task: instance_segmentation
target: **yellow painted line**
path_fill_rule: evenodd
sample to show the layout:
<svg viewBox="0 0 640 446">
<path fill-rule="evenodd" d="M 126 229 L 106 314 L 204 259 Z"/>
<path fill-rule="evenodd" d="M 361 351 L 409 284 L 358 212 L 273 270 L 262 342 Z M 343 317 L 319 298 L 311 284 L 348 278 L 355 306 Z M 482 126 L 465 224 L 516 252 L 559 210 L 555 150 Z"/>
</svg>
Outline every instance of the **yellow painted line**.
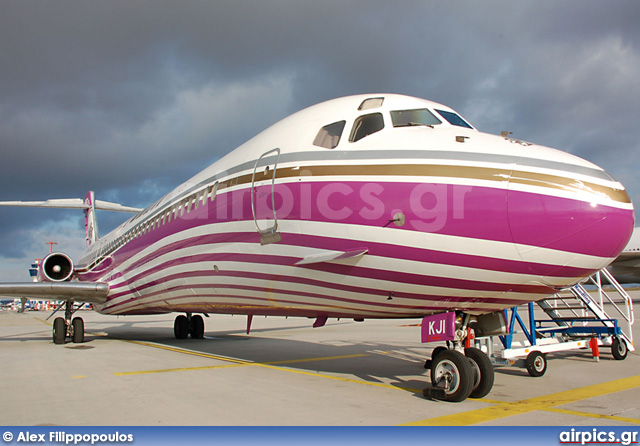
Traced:
<svg viewBox="0 0 640 446">
<path fill-rule="evenodd" d="M 340 376 L 326 375 L 319 373 L 307 372 L 300 370 L 287 369 L 283 367 L 278 367 L 265 364 L 256 364 L 256 365 L 285 372 L 294 373 L 301 375 L 314 376 L 312 377 L 330 379 L 357 384 L 363 384 L 368 386 L 381 387 L 386 389 L 405 390 L 409 392 L 422 392 L 422 390 L 414 389 L 407 387 L 394 386 L 390 384 L 379 383 L 366 381 L 359 379 L 344 378 Z"/>
<path fill-rule="evenodd" d="M 72 378 L 77 379 L 82 379 L 87 377 L 84 375 L 75 375 L 73 376 L 72 377 Z"/>
<path fill-rule="evenodd" d="M 324 357 L 315 357 L 289 360 L 273 361 L 261 363 L 251 363 L 257 365 L 273 365 L 286 364 L 299 363 L 319 361 L 333 360 L 342 359 L 348 359 L 371 356 L 367 354 L 353 354 L 351 355 L 332 356 Z"/>
<path fill-rule="evenodd" d="M 317 373 L 291 369 L 277 366 L 278 365 L 327 360 L 345 359 L 370 356 L 366 354 L 360 354 L 326 357 L 320 357 L 257 363 L 239 360 L 230 358 L 207 354 L 171 347 L 159 344 L 150 343 L 139 341 L 125 341 L 141 345 L 175 352 L 224 361 L 234 362 L 236 365 L 218 366 L 208 366 L 188 368 L 183 368 L 113 373 L 117 376 L 184 371 L 234 367 L 237 366 L 253 366 L 267 368 L 292 373 L 321 378 L 385 388 L 408 391 L 417 393 L 423 390 L 391 385 L 390 384 L 378 383 Z"/>
<path fill-rule="evenodd" d="M 610 420 L 631 423 L 640 424 L 640 419 L 624 417 L 609 415 L 605 415 L 585 412 L 553 408 L 549 408 L 544 411 L 584 417 Z"/>
<path fill-rule="evenodd" d="M 490 404 L 501 404 L 505 403 L 504 401 L 487 399 L 488 398 L 483 398 L 479 399 L 474 399 L 472 400 L 477 401 Z"/>
<path fill-rule="evenodd" d="M 213 359 L 241 364 L 252 364 L 248 362 L 231 358 L 214 355 L 182 349 L 166 346 L 164 345 L 132 340 L 123 340 L 126 342 L 166 350 L 184 354 L 186 354 Z"/>
<path fill-rule="evenodd" d="M 640 387 L 640 375 L 583 387 L 510 403 L 504 402 L 490 407 L 403 424 L 407 426 L 424 426 L 437 425 L 456 426 L 471 425 L 535 411 L 547 410 L 565 404 Z"/>
<path fill-rule="evenodd" d="M 33 318 L 49 326 L 51 326 L 53 325 L 49 322 L 45 320 L 38 317 L 35 317 Z"/>
<path fill-rule="evenodd" d="M 212 365 L 197 367 L 180 367 L 169 369 L 142 370 L 131 372 L 120 372 L 114 373 L 115 376 L 144 375 L 155 373 L 188 372 L 199 370 L 225 369 L 231 367 L 258 366 L 282 364 L 291 364 L 303 362 L 328 361 L 335 359 L 344 359 L 357 358 L 369 355 L 360 354 L 358 355 L 328 356 L 316 358 L 294 359 L 290 359 L 283 361 L 263 362 L 251 362 L 247 361 L 236 364 L 218 365 Z M 227 360 L 224 358 L 211 355 L 213 359 Z M 192 354 L 189 350 L 180 351 L 180 353 Z"/>
<path fill-rule="evenodd" d="M 337 356 L 305 358 L 301 359 L 284 360 L 261 363 L 259 363 L 221 356 L 204 353 L 158 344 L 139 341 L 135 341 L 127 340 L 127 342 L 150 347 L 201 357 L 234 363 L 238 366 L 248 366 L 271 365 L 298 363 L 320 361 L 342 359 L 347 359 L 370 356 L 366 354 L 358 354 Z M 158 373 L 176 371 L 203 370 L 226 367 L 231 367 L 227 365 L 225 366 L 205 366 L 199 367 L 179 368 L 152 370 L 137 372 L 128 372 L 116 373 L 116 375 L 123 375 L 141 373 Z"/>
<path fill-rule="evenodd" d="M 268 365 L 285 364 L 309 362 L 329 360 L 355 358 L 369 355 L 355 354 L 353 355 L 349 355 L 329 357 L 319 357 L 300 359 L 278 361 L 263 363 L 256 363 L 248 361 L 229 365 L 205 366 L 162 369 L 125 372 L 119 372 L 113 374 L 116 376 L 121 376 L 147 374 L 175 372 L 193 371 L 217 369 L 234 367 L 251 366 L 259 366 Z M 216 357 L 212 355 L 213 359 L 227 360 L 222 357 Z M 190 354 L 191 352 L 185 350 L 180 352 Z"/>
<path fill-rule="evenodd" d="M 128 340 L 125 342 L 128 342 L 140 345 L 162 349 L 179 353 L 191 355 L 235 363 L 241 365 L 259 365 L 263 364 L 272 365 L 307 362 L 342 359 L 346 359 L 369 356 L 366 354 L 358 354 L 337 356 L 305 358 L 301 359 L 285 360 L 261 363 L 256 363 L 233 358 L 215 355 L 167 346 L 159 344 Z M 187 370 L 191 368 L 177 370 Z M 219 366 L 209 366 L 212 367 L 221 367 Z M 170 371 L 174 369 L 166 369 Z M 199 369 L 198 367 L 193 369 Z"/>
<path fill-rule="evenodd" d="M 361 380 L 346 378 L 341 377 L 297 370 L 280 367 L 273 366 L 265 364 L 255 364 L 262 367 L 274 369 L 282 371 L 316 377 L 341 381 L 346 382 L 366 385 L 384 388 L 409 391 L 415 393 L 422 392 L 422 390 L 404 387 L 396 386 L 388 384 L 372 382 Z"/>
<path fill-rule="evenodd" d="M 167 369 L 145 370 L 139 371 L 121 372 L 117 372 L 113 374 L 116 376 L 127 376 L 136 375 L 151 374 L 162 373 L 179 372 L 190 371 L 207 370 L 225 368 L 237 367 L 241 367 L 247 365 L 251 365 L 251 362 L 246 364 L 232 364 L 213 366 L 190 367 L 184 368 L 171 368 Z"/>
</svg>

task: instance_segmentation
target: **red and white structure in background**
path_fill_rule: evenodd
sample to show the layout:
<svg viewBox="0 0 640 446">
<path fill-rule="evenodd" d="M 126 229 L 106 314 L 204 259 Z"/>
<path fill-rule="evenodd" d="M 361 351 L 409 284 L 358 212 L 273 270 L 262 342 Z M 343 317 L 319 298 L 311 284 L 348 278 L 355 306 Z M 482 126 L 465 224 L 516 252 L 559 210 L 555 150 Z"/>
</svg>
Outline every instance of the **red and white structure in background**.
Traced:
<svg viewBox="0 0 640 446">
<path fill-rule="evenodd" d="M 16 298 L 10 306 L 10 310 L 16 310 L 23 313 L 25 310 L 40 311 L 54 311 L 62 304 L 60 301 L 47 299 L 47 300 L 23 298 Z M 29 268 L 29 274 L 33 282 L 38 282 L 38 272 L 41 266 L 42 258 L 36 258 Z M 49 254 L 53 253 L 53 247 L 59 243 L 53 242 L 49 242 L 46 242 L 50 249 Z M 91 309 L 91 304 L 85 304 L 81 309 Z"/>
<path fill-rule="evenodd" d="M 38 300 L 23 298 L 14 300 L 14 309 L 17 309 L 22 312 L 26 309 L 41 311 L 53 311 L 60 305 L 58 301 L 46 300 Z M 38 272 L 42 259 L 36 258 L 34 263 L 31 264 L 29 270 L 29 274 L 33 282 L 38 282 Z M 53 242 L 46 242 L 50 248 L 50 252 L 52 254 L 54 245 L 57 245 L 57 242 Z"/>
</svg>

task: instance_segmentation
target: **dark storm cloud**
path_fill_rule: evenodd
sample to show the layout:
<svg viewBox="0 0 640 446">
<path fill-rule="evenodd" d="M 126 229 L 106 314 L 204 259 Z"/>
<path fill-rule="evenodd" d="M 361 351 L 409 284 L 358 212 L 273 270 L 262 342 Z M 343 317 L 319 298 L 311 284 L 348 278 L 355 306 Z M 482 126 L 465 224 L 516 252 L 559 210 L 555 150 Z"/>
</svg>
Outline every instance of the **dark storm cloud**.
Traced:
<svg viewBox="0 0 640 446">
<path fill-rule="evenodd" d="M 626 184 L 634 198 L 640 199 L 640 183 L 635 165 L 640 148 L 633 131 L 639 114 L 640 34 L 636 30 L 640 7 L 635 1 L 578 1 L 561 2 L 384 1 L 217 1 L 1 2 L 0 7 L 0 150 L 2 157 L 0 200 L 79 197 L 92 188 L 100 198 L 143 207 L 275 121 L 299 109 L 333 97 L 366 92 L 396 92 L 433 99 L 455 108 L 483 131 L 512 130 L 516 137 L 565 149 L 599 164 Z M 33 211 L 10 213 L 0 208 L 0 257 L 16 258 L 32 247 L 27 229 L 49 228 L 46 236 L 54 237 L 72 226 L 82 231 L 82 217 L 69 224 L 68 214 Z M 122 221 L 122 215 L 99 215 L 103 232 Z M 55 225 L 56 214 L 64 223 L 62 230 Z"/>
</svg>

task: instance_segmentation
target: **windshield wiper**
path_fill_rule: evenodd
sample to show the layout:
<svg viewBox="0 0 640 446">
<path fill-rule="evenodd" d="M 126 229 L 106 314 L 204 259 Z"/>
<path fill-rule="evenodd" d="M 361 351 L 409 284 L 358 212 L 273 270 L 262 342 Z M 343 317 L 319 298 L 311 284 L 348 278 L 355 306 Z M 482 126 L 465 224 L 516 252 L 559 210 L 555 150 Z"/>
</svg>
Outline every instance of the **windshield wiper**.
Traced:
<svg viewBox="0 0 640 446">
<path fill-rule="evenodd" d="M 434 127 L 433 125 L 419 122 L 409 122 L 404 126 L 426 126 L 431 128 L 435 128 Z"/>
</svg>

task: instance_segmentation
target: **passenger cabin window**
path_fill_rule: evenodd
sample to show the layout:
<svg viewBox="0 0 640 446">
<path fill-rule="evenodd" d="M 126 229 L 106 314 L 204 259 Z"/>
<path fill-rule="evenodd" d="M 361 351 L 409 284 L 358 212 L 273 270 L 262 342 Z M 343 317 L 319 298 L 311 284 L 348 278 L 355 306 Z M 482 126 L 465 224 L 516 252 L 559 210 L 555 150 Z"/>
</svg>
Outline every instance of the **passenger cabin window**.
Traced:
<svg viewBox="0 0 640 446">
<path fill-rule="evenodd" d="M 331 149 L 335 148 L 339 143 L 346 121 L 339 121 L 325 126 L 320 129 L 313 143 L 313 144 L 317 146 L 326 148 Z"/>
<path fill-rule="evenodd" d="M 384 123 L 382 113 L 375 113 L 361 116 L 356 119 L 349 139 L 350 142 L 356 142 L 371 134 L 378 132 L 384 128 Z"/>
<path fill-rule="evenodd" d="M 427 109 L 417 109 L 413 110 L 391 111 L 392 122 L 394 127 L 417 126 L 431 126 L 441 124 L 441 121 L 432 113 Z"/>
<path fill-rule="evenodd" d="M 474 128 L 470 125 L 462 118 L 457 114 L 452 112 L 441 110 L 436 109 L 436 113 L 437 112 L 452 125 L 457 126 L 473 129 Z"/>
</svg>

